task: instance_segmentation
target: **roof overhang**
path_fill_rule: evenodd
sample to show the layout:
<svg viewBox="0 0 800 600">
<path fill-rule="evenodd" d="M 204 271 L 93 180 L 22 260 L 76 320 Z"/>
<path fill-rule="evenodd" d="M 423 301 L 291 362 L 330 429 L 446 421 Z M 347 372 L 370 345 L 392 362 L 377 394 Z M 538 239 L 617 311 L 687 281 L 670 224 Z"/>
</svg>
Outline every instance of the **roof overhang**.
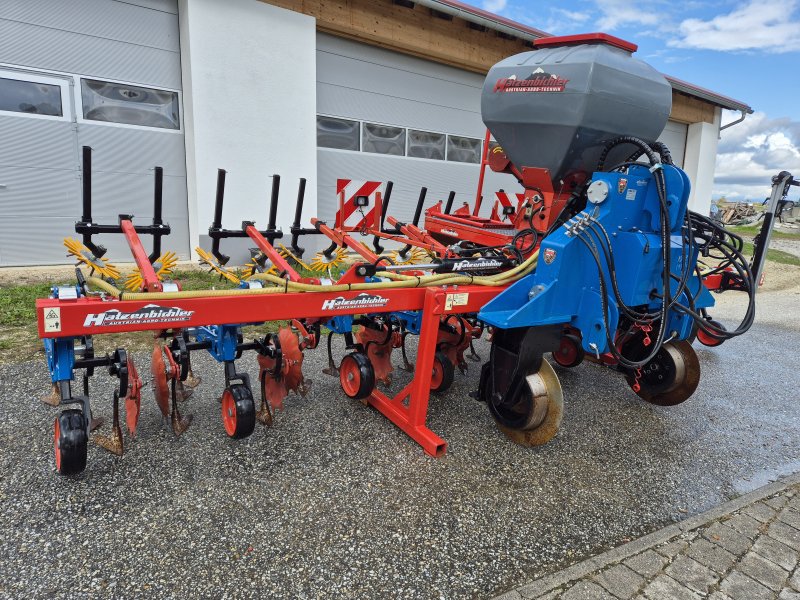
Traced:
<svg viewBox="0 0 800 600">
<path fill-rule="evenodd" d="M 414 0 L 418 4 L 456 16 L 468 21 L 491 28 L 508 35 L 513 35 L 527 41 L 533 41 L 540 38 L 553 36 L 548 33 L 528 26 L 455 0 Z M 674 90 L 705 101 L 725 109 L 740 111 L 747 114 L 753 113 L 753 109 L 745 103 L 673 77 L 664 75 Z"/>
</svg>

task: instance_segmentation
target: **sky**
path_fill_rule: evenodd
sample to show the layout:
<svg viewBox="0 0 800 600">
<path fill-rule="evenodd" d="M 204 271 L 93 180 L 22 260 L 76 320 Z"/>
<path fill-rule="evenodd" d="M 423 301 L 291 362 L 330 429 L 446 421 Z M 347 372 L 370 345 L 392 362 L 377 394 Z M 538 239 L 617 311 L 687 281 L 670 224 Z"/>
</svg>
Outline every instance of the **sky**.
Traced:
<svg viewBox="0 0 800 600">
<path fill-rule="evenodd" d="M 611 34 L 639 45 L 636 55 L 663 73 L 749 104 L 754 110 L 744 121 L 721 132 L 715 175 L 713 199 L 724 196 L 730 200 L 762 200 L 769 195 L 772 175 L 784 170 L 800 177 L 800 0 L 650 0 L 646 3 L 625 0 L 471 0 L 484 9 L 555 35 L 566 35 L 599 31 Z M 740 112 L 722 111 L 722 126 L 740 117 Z M 796 201 L 797 187 L 788 196 Z"/>
</svg>

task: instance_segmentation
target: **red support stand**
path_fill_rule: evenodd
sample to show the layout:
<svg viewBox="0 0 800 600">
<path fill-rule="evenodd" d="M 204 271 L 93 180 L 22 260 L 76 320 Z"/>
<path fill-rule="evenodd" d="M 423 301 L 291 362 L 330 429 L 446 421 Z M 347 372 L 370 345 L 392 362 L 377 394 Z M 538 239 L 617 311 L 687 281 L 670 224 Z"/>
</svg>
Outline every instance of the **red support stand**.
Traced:
<svg viewBox="0 0 800 600">
<path fill-rule="evenodd" d="M 413 380 L 391 399 L 376 388 L 368 399 L 369 403 L 378 410 L 420 445 L 428 455 L 441 457 L 446 451 L 447 443 L 426 426 L 432 374 L 440 316 L 443 312 L 445 292 L 440 289 L 431 288 L 426 290 L 423 303 L 422 320 L 415 375 Z"/>
</svg>

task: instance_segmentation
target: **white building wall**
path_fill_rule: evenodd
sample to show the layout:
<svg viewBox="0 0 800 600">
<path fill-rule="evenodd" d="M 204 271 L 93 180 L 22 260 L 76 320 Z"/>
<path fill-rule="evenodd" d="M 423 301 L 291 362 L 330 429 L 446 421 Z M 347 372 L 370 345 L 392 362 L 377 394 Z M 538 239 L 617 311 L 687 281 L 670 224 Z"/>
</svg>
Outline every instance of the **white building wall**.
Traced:
<svg viewBox="0 0 800 600">
<path fill-rule="evenodd" d="M 224 228 L 240 228 L 242 220 L 254 220 L 259 228 L 266 228 L 271 174 L 281 174 L 282 190 L 277 222 L 286 232 L 292 221 L 299 177 L 308 178 L 303 221 L 316 214 L 316 27 L 314 18 L 253 0 L 179 0 L 186 139 L 190 234 L 192 246 L 211 247 L 206 233 L 213 216 L 217 168 L 228 170 L 223 221 Z M 232 241 L 223 242 L 223 251 L 232 256 L 232 265 L 242 260 L 242 252 L 229 252 L 236 247 L 243 248 L 254 245 Z"/>
<path fill-rule="evenodd" d="M 692 187 L 689 203 L 689 209 L 701 214 L 708 214 L 711 202 L 719 136 L 721 110 L 716 107 L 714 123 L 701 122 L 688 125 L 684 169 L 689 177 Z"/>
</svg>

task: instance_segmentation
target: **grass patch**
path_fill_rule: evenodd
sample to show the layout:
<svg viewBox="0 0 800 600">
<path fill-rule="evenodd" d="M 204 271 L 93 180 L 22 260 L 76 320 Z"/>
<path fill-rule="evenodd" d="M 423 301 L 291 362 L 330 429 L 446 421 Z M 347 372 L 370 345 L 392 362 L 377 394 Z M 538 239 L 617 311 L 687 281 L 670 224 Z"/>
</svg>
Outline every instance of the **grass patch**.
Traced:
<svg viewBox="0 0 800 600">
<path fill-rule="evenodd" d="M 747 226 L 730 226 L 726 227 L 727 230 L 744 237 L 757 235 L 761 230 L 760 225 L 751 225 Z M 800 228 L 795 232 L 790 232 L 775 230 L 773 229 L 772 238 L 775 239 L 800 240 Z"/>
<path fill-rule="evenodd" d="M 0 287 L 0 326 L 22 326 L 34 323 L 36 319 L 35 306 L 35 299 L 49 297 L 51 284 L 32 284 L 26 285 Z"/>
<path fill-rule="evenodd" d="M 768 260 L 779 264 L 800 266 L 800 258 L 794 255 L 780 250 L 768 249 L 767 254 L 767 258 Z M 743 252 L 745 256 L 752 256 L 754 252 L 754 248 L 751 242 L 744 242 L 744 247 Z"/>
</svg>

